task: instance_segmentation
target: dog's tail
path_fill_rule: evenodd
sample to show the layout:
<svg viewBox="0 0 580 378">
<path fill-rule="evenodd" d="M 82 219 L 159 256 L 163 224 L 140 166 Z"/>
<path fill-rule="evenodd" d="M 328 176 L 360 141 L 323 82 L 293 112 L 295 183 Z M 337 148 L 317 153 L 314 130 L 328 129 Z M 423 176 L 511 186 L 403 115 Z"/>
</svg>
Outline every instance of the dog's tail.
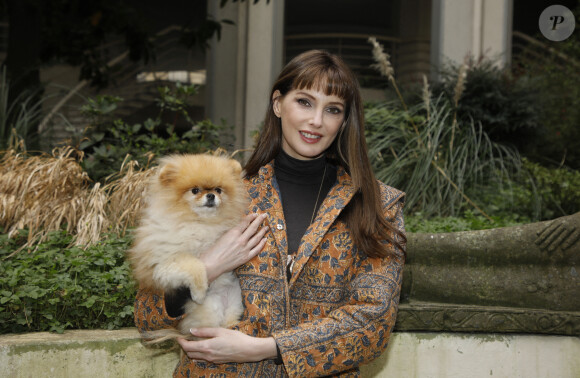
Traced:
<svg viewBox="0 0 580 378">
<path fill-rule="evenodd" d="M 164 329 L 152 331 L 149 331 L 141 333 L 142 338 L 146 345 L 153 345 L 161 343 L 170 340 L 175 340 L 178 338 L 182 338 L 190 340 L 193 340 L 194 338 L 190 333 L 184 334 L 175 329 L 169 328 L 171 329 Z"/>
</svg>

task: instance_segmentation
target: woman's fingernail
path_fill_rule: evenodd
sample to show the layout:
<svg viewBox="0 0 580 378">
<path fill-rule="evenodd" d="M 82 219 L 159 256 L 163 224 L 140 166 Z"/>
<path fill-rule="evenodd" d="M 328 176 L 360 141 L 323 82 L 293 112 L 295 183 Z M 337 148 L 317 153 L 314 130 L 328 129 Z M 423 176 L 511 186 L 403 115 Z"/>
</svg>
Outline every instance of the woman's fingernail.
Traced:
<svg viewBox="0 0 580 378">
<path fill-rule="evenodd" d="M 195 328 L 190 328 L 190 330 L 189 330 L 191 334 L 193 334 L 197 331 L 196 330 Z"/>
</svg>

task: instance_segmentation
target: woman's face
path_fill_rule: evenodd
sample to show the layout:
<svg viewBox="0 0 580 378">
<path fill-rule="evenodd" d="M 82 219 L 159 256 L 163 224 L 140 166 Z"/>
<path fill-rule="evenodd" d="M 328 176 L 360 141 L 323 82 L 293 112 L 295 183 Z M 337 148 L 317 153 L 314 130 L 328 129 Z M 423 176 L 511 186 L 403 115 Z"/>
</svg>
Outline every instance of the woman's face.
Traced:
<svg viewBox="0 0 580 378">
<path fill-rule="evenodd" d="M 282 132 L 282 149 L 290 156 L 302 160 L 308 160 L 317 158 L 330 146 L 336 137 L 344 120 L 345 108 L 345 101 L 334 95 L 329 96 L 320 91 L 309 89 L 295 89 L 290 91 L 283 97 L 277 89 L 273 95 L 273 110 L 277 117 L 281 118 Z"/>
</svg>

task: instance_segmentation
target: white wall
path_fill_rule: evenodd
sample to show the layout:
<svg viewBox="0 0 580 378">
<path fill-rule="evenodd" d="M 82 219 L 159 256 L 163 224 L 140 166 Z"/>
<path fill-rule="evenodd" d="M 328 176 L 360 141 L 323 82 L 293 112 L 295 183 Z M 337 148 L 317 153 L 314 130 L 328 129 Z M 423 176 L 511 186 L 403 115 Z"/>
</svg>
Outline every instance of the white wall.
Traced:
<svg viewBox="0 0 580 378">
<path fill-rule="evenodd" d="M 502 377 L 509 378 L 580 378 L 580 337 L 529 335 L 474 334 L 454 333 L 394 333 L 390 347 L 385 354 L 365 368 L 365 377 L 467 378 Z"/>
<path fill-rule="evenodd" d="M 449 61 L 461 63 L 468 54 L 477 59 L 482 56 L 494 59 L 501 65 L 509 64 L 511 57 L 511 41 L 513 0 L 433 0 L 432 5 L 431 36 L 431 61 L 434 75 L 439 67 Z"/>
<path fill-rule="evenodd" d="M 220 41 L 215 37 L 208 52 L 207 69 L 207 116 L 218 124 L 223 119 L 230 125 L 235 125 L 236 148 L 250 148 L 253 143 L 251 136 L 252 132 L 257 129 L 264 118 L 271 86 L 282 67 L 283 51 L 284 0 L 259 1 L 255 5 L 253 1 L 237 2 L 228 2 L 223 8 L 219 8 L 219 0 L 208 0 L 208 11 L 216 20 L 227 19 L 234 21 L 236 25 L 224 25 Z"/>
</svg>

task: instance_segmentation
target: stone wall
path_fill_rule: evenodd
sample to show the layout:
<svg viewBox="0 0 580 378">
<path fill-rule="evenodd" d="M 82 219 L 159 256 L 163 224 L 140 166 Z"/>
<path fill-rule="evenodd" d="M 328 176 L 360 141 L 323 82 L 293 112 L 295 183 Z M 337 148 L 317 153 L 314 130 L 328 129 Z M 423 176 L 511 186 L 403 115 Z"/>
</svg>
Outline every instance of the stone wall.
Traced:
<svg viewBox="0 0 580 378">
<path fill-rule="evenodd" d="M 548 221 L 489 230 L 434 234 L 409 234 L 408 246 L 401 300 L 396 328 L 400 331 L 436 331 L 504 333 L 554 334 L 580 336 L 580 213 Z"/>
</svg>

